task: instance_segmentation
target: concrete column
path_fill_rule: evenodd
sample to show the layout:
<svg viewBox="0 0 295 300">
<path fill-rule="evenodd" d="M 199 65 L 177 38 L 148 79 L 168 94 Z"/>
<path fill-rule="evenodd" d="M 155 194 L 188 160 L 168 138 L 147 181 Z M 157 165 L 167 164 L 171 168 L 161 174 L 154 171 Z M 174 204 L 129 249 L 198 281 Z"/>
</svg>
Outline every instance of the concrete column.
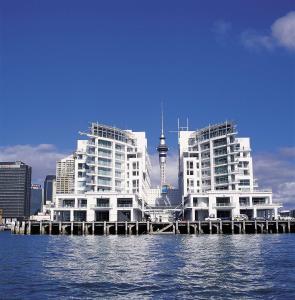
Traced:
<svg viewBox="0 0 295 300">
<path fill-rule="evenodd" d="M 239 230 L 239 234 L 241 234 L 241 230 L 242 226 L 240 222 L 238 225 Z"/>
<path fill-rule="evenodd" d="M 232 219 L 231 224 L 231 231 L 233 235 L 234 233 L 234 221 Z"/>
<path fill-rule="evenodd" d="M 202 234 L 203 232 L 201 225 L 201 221 L 199 221 L 198 224 L 198 228 L 199 234 Z"/>
<path fill-rule="evenodd" d="M 253 218 L 256 218 L 257 216 L 257 210 L 255 206 L 253 209 Z"/>
<path fill-rule="evenodd" d="M 210 219 L 209 224 L 209 233 L 212 234 L 212 223 Z"/>
<path fill-rule="evenodd" d="M 198 234 L 197 233 L 197 225 L 195 224 L 193 225 L 194 231 L 194 235 Z"/>
<path fill-rule="evenodd" d="M 278 218 L 278 208 L 274 208 L 274 217 L 276 221 Z"/>
<path fill-rule="evenodd" d="M 93 220 L 92 225 L 92 235 L 96 234 L 95 233 L 95 224 Z"/>
<path fill-rule="evenodd" d="M 103 226 L 103 234 L 106 235 L 107 234 L 106 221 L 104 221 Z"/>
<path fill-rule="evenodd" d="M 178 235 L 179 232 L 179 225 L 178 221 L 176 221 L 175 226 L 175 230 Z"/>
<path fill-rule="evenodd" d="M 187 234 L 190 234 L 190 222 L 188 220 L 187 225 Z"/>
<path fill-rule="evenodd" d="M 117 236 L 118 232 L 118 224 L 116 220 L 115 225 L 115 233 Z"/>
<path fill-rule="evenodd" d="M 125 235 L 127 235 L 128 231 L 128 225 L 126 220 L 125 222 Z"/>
<path fill-rule="evenodd" d="M 74 225 L 73 220 L 71 223 L 71 235 L 73 235 Z"/>
<path fill-rule="evenodd" d="M 246 231 L 246 224 L 244 219 L 243 222 L 243 229 L 242 231 L 245 235 Z"/>
<path fill-rule="evenodd" d="M 43 226 L 42 221 L 40 221 L 39 226 L 39 233 L 42 234 L 43 234 L 43 229 L 42 231 Z"/>
<path fill-rule="evenodd" d="M 85 233 L 85 221 L 83 221 L 82 224 L 82 235 L 86 234 Z"/>
<path fill-rule="evenodd" d="M 150 231 L 150 228 L 149 221 L 147 221 L 146 225 L 147 223 L 147 235 Z"/>
<path fill-rule="evenodd" d="M 62 234 L 62 224 L 60 220 L 59 223 L 59 234 Z"/>
<path fill-rule="evenodd" d="M 278 219 L 276 219 L 276 233 L 279 233 L 279 228 Z"/>
<path fill-rule="evenodd" d="M 257 233 L 257 220 L 255 220 L 255 226 L 254 224 L 255 228 L 255 233 Z"/>
<path fill-rule="evenodd" d="M 223 234 L 223 223 L 221 219 L 219 226 L 219 230 L 220 234 Z"/>
<path fill-rule="evenodd" d="M 270 232 L 269 231 L 269 224 L 267 219 L 266 221 L 266 233 Z"/>
<path fill-rule="evenodd" d="M 26 235 L 27 234 L 31 234 L 31 221 L 29 221 L 27 227 Z"/>
<path fill-rule="evenodd" d="M 52 221 L 50 221 L 49 224 L 49 235 L 53 234 L 52 233 Z"/>
<path fill-rule="evenodd" d="M 288 221 L 288 233 L 292 232 L 291 231 L 291 224 L 289 219 Z"/>
<path fill-rule="evenodd" d="M 73 222 L 74 220 L 74 211 L 72 208 L 70 211 L 70 221 Z"/>
<path fill-rule="evenodd" d="M 136 235 L 138 235 L 139 227 L 138 221 L 136 221 Z"/>
</svg>

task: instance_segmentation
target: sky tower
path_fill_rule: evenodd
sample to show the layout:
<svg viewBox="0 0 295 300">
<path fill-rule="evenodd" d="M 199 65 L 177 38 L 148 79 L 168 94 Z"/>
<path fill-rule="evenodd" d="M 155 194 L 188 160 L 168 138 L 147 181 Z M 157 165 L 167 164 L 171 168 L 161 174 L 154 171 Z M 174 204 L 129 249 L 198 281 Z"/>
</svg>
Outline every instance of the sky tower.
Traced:
<svg viewBox="0 0 295 300">
<path fill-rule="evenodd" d="M 168 149 L 167 145 L 166 145 L 164 133 L 163 114 L 163 108 L 162 106 L 161 117 L 161 133 L 159 147 L 158 145 L 157 150 L 159 154 L 160 175 L 160 180 L 161 190 L 163 193 L 163 187 L 166 183 L 166 160 Z"/>
</svg>

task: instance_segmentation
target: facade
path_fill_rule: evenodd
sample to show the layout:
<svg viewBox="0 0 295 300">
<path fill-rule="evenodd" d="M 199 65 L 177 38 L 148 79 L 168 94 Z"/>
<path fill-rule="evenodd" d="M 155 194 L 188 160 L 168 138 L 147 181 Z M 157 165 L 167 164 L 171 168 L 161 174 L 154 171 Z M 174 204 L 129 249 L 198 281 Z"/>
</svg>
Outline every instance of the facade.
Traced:
<svg viewBox="0 0 295 300">
<path fill-rule="evenodd" d="M 0 162 L 0 207 L 3 211 L 3 216 L 4 222 L 8 222 L 18 220 L 22 220 L 29 217 L 30 213 L 30 205 L 31 183 L 31 167 L 20 161 L 14 162 Z"/>
<path fill-rule="evenodd" d="M 73 154 L 57 162 L 56 181 L 56 197 L 45 205 L 43 211 L 53 221 L 139 221 L 143 220 L 162 221 L 170 221 L 174 219 L 181 219 L 191 221 L 202 221 L 207 218 L 234 219 L 247 215 L 249 219 L 255 218 L 278 219 L 278 210 L 282 205 L 272 202 L 272 192 L 268 190 L 259 190 L 254 178 L 250 143 L 250 139 L 237 136 L 236 125 L 232 122 L 226 122 L 216 125 L 211 125 L 203 129 L 194 131 L 182 130 L 178 131 L 179 147 L 178 190 L 168 185 L 165 176 L 167 148 L 163 131 L 160 138 L 160 144 L 158 148 L 161 186 L 157 188 L 151 188 L 150 177 L 151 167 L 147 147 L 147 140 L 144 132 L 135 132 L 128 130 L 124 130 L 96 123 L 92 123 L 87 133 L 79 133 L 87 139 L 77 141 L 77 149 Z"/>
<path fill-rule="evenodd" d="M 43 202 L 45 205 L 47 201 L 53 202 L 56 192 L 56 176 L 54 175 L 47 175 L 44 182 L 44 191 Z"/>
<path fill-rule="evenodd" d="M 147 140 L 144 132 L 133 132 L 129 130 L 124 130 L 96 123 L 92 123 L 88 133 L 80 133 L 88 139 L 84 140 L 78 140 L 77 149 L 74 154 L 59 161 L 57 164 L 56 183 L 57 181 L 56 196 L 54 202 L 44 207 L 44 210 L 49 210 L 51 215 L 51 220 L 62 220 L 107 221 L 112 221 L 119 220 L 126 221 L 141 220 L 143 217 L 143 209 L 147 199 L 150 186 L 150 170 L 151 166 L 147 149 Z"/>
<path fill-rule="evenodd" d="M 272 191 L 266 191 L 258 190 L 254 180 L 250 143 L 250 139 L 237 137 L 236 125 L 232 122 L 225 122 L 225 123 L 209 126 L 203 129 L 195 131 L 179 131 L 179 185 L 183 198 L 184 219 L 193 221 L 204 220 L 208 217 L 212 217 L 226 219 L 231 219 L 242 214 L 246 215 L 250 218 L 262 217 L 268 219 L 277 218 L 280 205 L 272 203 Z"/>
<path fill-rule="evenodd" d="M 43 202 L 43 190 L 40 184 L 32 184 L 31 187 L 31 191 L 30 210 L 30 215 L 33 215 L 41 211 Z"/>
<path fill-rule="evenodd" d="M 56 193 L 59 194 L 69 194 L 74 193 L 75 189 L 74 190 L 75 184 L 75 160 L 74 155 L 71 155 L 57 162 L 56 173 Z"/>
</svg>

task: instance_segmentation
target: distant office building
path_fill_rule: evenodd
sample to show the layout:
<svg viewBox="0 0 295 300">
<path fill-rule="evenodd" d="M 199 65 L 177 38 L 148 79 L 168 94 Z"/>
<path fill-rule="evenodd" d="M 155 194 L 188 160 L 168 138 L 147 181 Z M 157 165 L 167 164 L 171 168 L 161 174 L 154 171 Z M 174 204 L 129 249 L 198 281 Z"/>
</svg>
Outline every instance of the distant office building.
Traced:
<svg viewBox="0 0 295 300">
<path fill-rule="evenodd" d="M 54 199 L 55 192 L 56 188 L 56 176 L 54 175 L 47 175 L 44 182 L 44 192 L 43 203 L 46 204 L 46 201 L 51 201 L 51 203 Z"/>
<path fill-rule="evenodd" d="M 31 187 L 31 200 L 30 211 L 30 215 L 33 215 L 40 211 L 41 211 L 43 194 L 42 192 L 43 192 L 42 188 L 40 184 L 32 184 Z"/>
<path fill-rule="evenodd" d="M 31 167 L 22 162 L 19 161 L 15 162 L 0 162 L 0 208 L 3 209 L 3 217 L 4 221 L 20 220 L 30 215 L 30 205 L 31 183 Z"/>
<path fill-rule="evenodd" d="M 56 192 L 59 194 L 70 194 L 74 192 L 75 180 L 75 162 L 74 157 L 75 156 L 71 155 L 57 162 L 57 166 L 56 175 L 57 173 L 56 182 Z"/>
</svg>

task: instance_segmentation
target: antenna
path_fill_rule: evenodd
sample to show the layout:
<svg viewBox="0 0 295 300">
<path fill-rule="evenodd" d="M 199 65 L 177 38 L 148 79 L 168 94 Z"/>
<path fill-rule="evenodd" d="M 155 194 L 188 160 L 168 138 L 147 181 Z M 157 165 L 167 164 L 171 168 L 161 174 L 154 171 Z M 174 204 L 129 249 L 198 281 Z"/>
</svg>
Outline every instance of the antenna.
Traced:
<svg viewBox="0 0 295 300">
<path fill-rule="evenodd" d="M 161 132 L 163 136 L 164 134 L 164 123 L 163 118 L 164 120 L 163 111 L 163 100 L 161 103 Z"/>
</svg>

